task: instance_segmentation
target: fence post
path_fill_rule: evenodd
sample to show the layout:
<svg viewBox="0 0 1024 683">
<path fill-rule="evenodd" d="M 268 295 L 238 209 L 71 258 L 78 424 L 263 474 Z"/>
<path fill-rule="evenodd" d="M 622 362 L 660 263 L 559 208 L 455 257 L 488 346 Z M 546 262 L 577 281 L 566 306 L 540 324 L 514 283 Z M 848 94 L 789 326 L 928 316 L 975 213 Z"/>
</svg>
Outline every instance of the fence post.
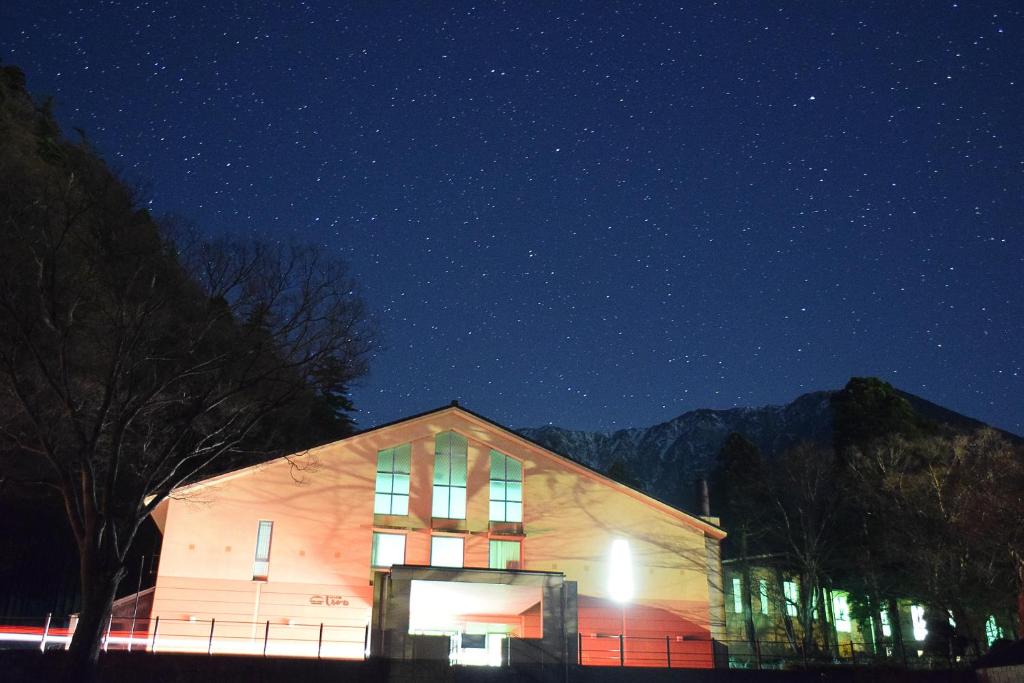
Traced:
<svg viewBox="0 0 1024 683">
<path fill-rule="evenodd" d="M 46 619 L 40 645 L 40 651 L 45 653 L 46 642 L 51 623 L 52 613 L 47 613 Z"/>
<path fill-rule="evenodd" d="M 754 647 L 757 667 L 757 671 L 762 669 L 762 664 L 760 642 L 758 638 L 755 637 L 754 642 Z"/>
<path fill-rule="evenodd" d="M 152 638 L 151 653 L 156 653 L 156 649 L 157 635 L 158 630 L 160 621 L 160 617 L 158 615 L 155 619 L 153 634 Z"/>
<path fill-rule="evenodd" d="M 212 655 L 212 645 L 214 633 L 215 623 L 215 618 L 211 618 L 211 625 L 208 642 L 208 655 Z"/>
<path fill-rule="evenodd" d="M 619 635 L 620 657 L 620 666 L 624 667 L 625 658 L 624 645 L 625 644 L 624 639 L 624 634 L 620 633 Z"/>
<path fill-rule="evenodd" d="M 671 643 L 670 636 L 666 635 L 665 637 L 666 643 L 666 648 L 667 668 L 672 669 L 671 652 Z"/>
<path fill-rule="evenodd" d="M 263 648 L 263 656 L 266 657 L 269 634 L 270 621 L 267 619 L 265 629 L 265 634 Z"/>
<path fill-rule="evenodd" d="M 103 651 L 106 652 L 108 651 L 108 646 L 112 624 L 112 612 L 108 619 L 108 625 L 106 631 L 103 641 Z"/>
<path fill-rule="evenodd" d="M 363 659 L 365 660 L 370 647 L 370 625 L 368 622 L 364 627 L 364 642 Z"/>
<path fill-rule="evenodd" d="M 317 651 L 317 657 L 318 661 L 321 658 L 322 642 L 323 639 L 324 625 L 322 621 L 319 628 L 318 644 Z"/>
<path fill-rule="evenodd" d="M 582 632 L 578 632 L 578 664 L 582 666 L 583 642 L 583 636 Z"/>
</svg>

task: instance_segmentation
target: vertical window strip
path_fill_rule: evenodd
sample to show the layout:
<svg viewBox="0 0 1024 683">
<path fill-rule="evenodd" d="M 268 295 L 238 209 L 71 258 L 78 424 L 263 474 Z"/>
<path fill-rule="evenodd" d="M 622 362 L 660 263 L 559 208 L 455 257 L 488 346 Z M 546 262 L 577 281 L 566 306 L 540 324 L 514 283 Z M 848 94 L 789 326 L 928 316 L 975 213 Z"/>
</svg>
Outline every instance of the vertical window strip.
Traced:
<svg viewBox="0 0 1024 683">
<path fill-rule="evenodd" d="M 265 580 L 269 573 L 269 562 L 273 522 L 265 520 L 261 520 L 258 525 L 257 538 L 253 568 L 253 580 Z"/>
<path fill-rule="evenodd" d="M 465 438 L 454 432 L 442 432 L 435 437 L 435 459 L 432 510 L 432 516 L 436 518 L 466 519 L 466 478 L 468 443 Z"/>
<path fill-rule="evenodd" d="M 762 614 L 769 614 L 769 608 L 768 583 L 766 579 L 760 578 L 762 579 L 758 579 L 759 588 L 760 610 Z"/>
<path fill-rule="evenodd" d="M 490 520 L 501 522 L 522 522 L 522 463 L 493 449 L 490 453 Z"/>
<path fill-rule="evenodd" d="M 733 593 L 733 600 L 734 612 L 738 614 L 743 612 L 742 587 L 740 578 L 733 577 L 732 581 Z"/>
<path fill-rule="evenodd" d="M 411 443 L 383 450 L 378 452 L 374 509 L 374 514 L 401 515 L 408 515 L 410 469 L 411 465 Z"/>
<path fill-rule="evenodd" d="M 783 587 L 786 606 L 786 611 L 787 615 L 792 617 L 797 616 L 798 612 L 799 596 L 799 589 L 796 583 L 792 581 L 784 581 Z"/>
</svg>

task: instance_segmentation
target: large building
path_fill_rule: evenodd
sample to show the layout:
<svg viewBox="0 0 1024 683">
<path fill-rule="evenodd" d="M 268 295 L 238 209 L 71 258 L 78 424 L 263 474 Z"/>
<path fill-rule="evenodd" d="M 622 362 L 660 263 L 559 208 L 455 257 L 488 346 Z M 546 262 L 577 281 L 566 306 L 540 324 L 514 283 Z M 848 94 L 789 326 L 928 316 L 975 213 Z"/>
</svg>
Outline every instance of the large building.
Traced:
<svg viewBox="0 0 1024 683">
<path fill-rule="evenodd" d="M 154 515 L 164 535 L 148 630 L 155 649 L 337 657 L 445 657 L 455 662 L 492 664 L 511 660 L 578 661 L 589 664 L 711 667 L 713 638 L 722 636 L 724 611 L 719 544 L 725 533 L 711 520 L 687 514 L 550 451 L 455 404 L 393 423 L 337 442 L 184 487 L 159 506 Z"/>
</svg>

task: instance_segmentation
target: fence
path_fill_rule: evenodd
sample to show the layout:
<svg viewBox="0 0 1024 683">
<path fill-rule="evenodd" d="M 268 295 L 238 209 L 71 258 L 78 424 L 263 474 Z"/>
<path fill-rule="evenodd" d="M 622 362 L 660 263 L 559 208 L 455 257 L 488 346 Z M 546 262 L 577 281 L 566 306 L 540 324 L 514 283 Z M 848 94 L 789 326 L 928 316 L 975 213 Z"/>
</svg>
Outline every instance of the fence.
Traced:
<svg viewBox="0 0 1024 683">
<path fill-rule="evenodd" d="M 912 669 L 951 669 L 968 667 L 976 657 L 977 649 L 967 654 L 929 652 L 925 650 L 845 641 L 834 651 L 798 651 L 787 641 L 714 640 L 697 636 L 668 635 L 659 637 L 576 633 L 578 665 L 601 667 L 645 667 L 674 669 L 717 668 L 778 669 L 828 665 L 882 665 Z M 320 623 L 234 621 L 230 620 L 111 617 L 100 645 L 104 651 L 167 652 L 361 660 L 369 656 L 369 626 Z M 75 628 L 75 619 L 47 617 L 31 619 L 9 619 L 0 628 L 0 649 L 62 649 L 68 647 Z M 507 651 L 500 659 L 503 664 L 514 663 L 512 640 L 524 651 L 539 647 L 540 641 L 517 638 L 508 640 Z M 527 657 L 530 661 L 544 661 L 544 654 Z"/>
<path fill-rule="evenodd" d="M 100 647 L 105 651 L 112 650 L 212 654 L 236 654 L 317 658 L 364 659 L 368 653 L 368 627 L 322 623 L 315 624 L 291 622 L 282 623 L 203 619 L 187 619 L 113 617 L 109 620 Z M 35 647 L 43 651 L 67 647 L 75 630 L 75 618 L 56 619 L 49 615 L 41 619 L 10 619 L 6 625 L 0 625 L 0 647 L 5 649 Z"/>
</svg>

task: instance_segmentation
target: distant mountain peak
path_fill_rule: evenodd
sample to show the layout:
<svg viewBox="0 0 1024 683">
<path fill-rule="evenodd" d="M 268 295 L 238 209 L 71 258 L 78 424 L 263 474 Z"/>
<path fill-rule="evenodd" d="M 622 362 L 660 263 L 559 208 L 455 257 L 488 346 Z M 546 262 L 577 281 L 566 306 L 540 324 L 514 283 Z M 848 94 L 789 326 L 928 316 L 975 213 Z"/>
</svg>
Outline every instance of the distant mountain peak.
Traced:
<svg viewBox="0 0 1024 683">
<path fill-rule="evenodd" d="M 684 509 L 693 509 L 694 481 L 707 476 L 724 441 L 733 432 L 742 434 L 767 455 L 776 454 L 802 441 L 831 442 L 833 427 L 831 399 L 839 390 L 822 390 L 802 394 L 787 404 L 721 409 L 700 408 L 688 411 L 667 421 L 644 428 L 633 427 L 610 431 L 571 430 L 552 425 L 517 430 L 521 435 L 549 449 L 603 472 L 607 471 L 616 461 L 621 461 L 643 490 L 660 499 Z M 909 393 L 898 391 L 921 417 L 949 425 L 959 430 L 973 430 L 985 425 L 981 422 L 942 407 Z"/>
</svg>

